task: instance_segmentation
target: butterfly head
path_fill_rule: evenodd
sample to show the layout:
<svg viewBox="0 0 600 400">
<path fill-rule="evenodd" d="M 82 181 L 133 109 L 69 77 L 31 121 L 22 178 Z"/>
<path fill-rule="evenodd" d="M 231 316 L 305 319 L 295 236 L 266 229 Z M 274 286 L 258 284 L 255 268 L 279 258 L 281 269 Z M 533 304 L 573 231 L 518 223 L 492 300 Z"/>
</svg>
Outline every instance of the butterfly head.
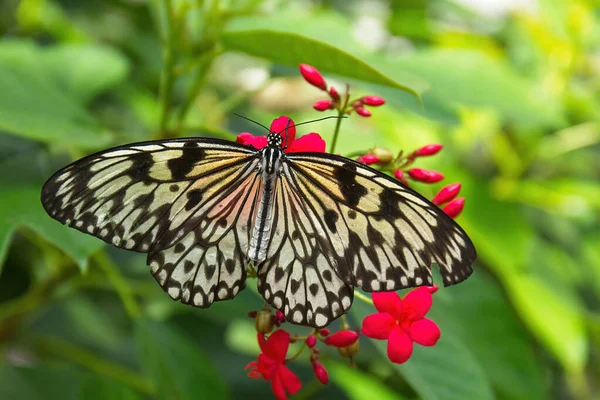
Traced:
<svg viewBox="0 0 600 400">
<path fill-rule="evenodd" d="M 272 132 L 268 135 L 267 140 L 267 146 L 273 148 L 280 148 L 282 147 L 283 139 L 282 135 L 276 132 Z"/>
</svg>

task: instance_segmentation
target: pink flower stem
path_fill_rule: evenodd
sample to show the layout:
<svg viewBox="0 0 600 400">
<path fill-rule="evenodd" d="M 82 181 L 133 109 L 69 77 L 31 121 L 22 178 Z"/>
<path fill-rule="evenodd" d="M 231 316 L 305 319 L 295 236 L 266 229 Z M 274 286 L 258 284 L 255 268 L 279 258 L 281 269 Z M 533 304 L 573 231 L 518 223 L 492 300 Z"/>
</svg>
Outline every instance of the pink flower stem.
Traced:
<svg viewBox="0 0 600 400">
<path fill-rule="evenodd" d="M 372 300 L 368 297 L 366 296 L 362 293 L 356 290 L 354 292 L 354 297 L 368 304 L 372 305 L 374 304 Z"/>
<path fill-rule="evenodd" d="M 341 126 L 342 118 L 346 113 L 346 109 L 349 103 L 350 97 L 349 89 L 349 85 L 347 83 L 346 87 L 346 91 L 343 104 L 337 108 L 338 112 L 338 119 L 337 119 L 334 133 L 330 148 L 328 152 L 334 154 L 335 154 L 335 148 L 339 132 Z"/>
</svg>

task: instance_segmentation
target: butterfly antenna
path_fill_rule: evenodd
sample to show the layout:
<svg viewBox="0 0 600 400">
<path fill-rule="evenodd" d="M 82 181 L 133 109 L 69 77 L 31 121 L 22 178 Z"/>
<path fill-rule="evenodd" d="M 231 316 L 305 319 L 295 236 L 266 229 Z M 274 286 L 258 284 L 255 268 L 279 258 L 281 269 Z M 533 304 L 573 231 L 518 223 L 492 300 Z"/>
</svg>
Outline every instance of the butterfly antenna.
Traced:
<svg viewBox="0 0 600 400">
<path fill-rule="evenodd" d="M 296 127 L 298 126 L 307 124 L 321 121 L 331 119 L 342 119 L 349 118 L 346 116 L 328 116 L 326 117 L 325 117 L 318 119 L 307 121 L 300 123 L 292 125 L 291 127 Z M 277 133 L 279 134 L 288 129 L 288 126 L 285 127 L 287 128 Z"/>
<path fill-rule="evenodd" d="M 265 125 L 264 125 L 256 121 L 239 114 L 235 113 L 232 113 L 235 115 L 241 118 L 251 122 L 262 127 L 270 133 L 269 127 L 268 129 Z"/>
</svg>

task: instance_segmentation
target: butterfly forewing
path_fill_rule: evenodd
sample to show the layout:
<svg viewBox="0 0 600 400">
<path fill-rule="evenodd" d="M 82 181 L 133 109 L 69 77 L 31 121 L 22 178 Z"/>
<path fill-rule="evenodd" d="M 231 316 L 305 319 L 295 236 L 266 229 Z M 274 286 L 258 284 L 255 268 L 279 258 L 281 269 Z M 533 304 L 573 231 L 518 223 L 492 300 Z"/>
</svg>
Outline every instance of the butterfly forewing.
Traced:
<svg viewBox="0 0 600 400">
<path fill-rule="evenodd" d="M 47 212 L 54 218 L 81 231 L 98 237 L 118 247 L 142 252 L 169 247 L 182 237 L 198 223 L 198 218 L 219 195 L 225 195 L 228 189 L 234 187 L 239 176 L 258 163 L 256 152 L 243 146 L 214 139 L 180 139 L 167 141 L 140 143 L 120 147 L 86 157 L 57 172 L 44 186 L 42 192 L 42 202 Z"/>
</svg>

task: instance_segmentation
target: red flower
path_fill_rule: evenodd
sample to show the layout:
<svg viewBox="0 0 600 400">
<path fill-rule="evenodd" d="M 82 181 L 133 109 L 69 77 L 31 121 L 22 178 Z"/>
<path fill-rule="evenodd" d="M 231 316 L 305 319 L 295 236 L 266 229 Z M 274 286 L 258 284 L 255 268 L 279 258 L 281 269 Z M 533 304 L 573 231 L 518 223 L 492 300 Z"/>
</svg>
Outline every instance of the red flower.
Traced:
<svg viewBox="0 0 600 400">
<path fill-rule="evenodd" d="M 282 116 L 272 121 L 270 131 L 281 134 L 284 138 L 283 142 L 284 152 L 288 153 L 295 152 L 325 152 L 326 146 L 325 142 L 318 133 L 309 133 L 297 139 L 295 138 L 296 132 L 294 121 L 286 116 Z M 237 136 L 236 142 L 245 145 L 249 145 L 259 150 L 267 146 L 267 136 L 255 136 L 250 133 L 244 132 Z"/>
<path fill-rule="evenodd" d="M 334 104 L 332 101 L 328 100 L 319 100 L 314 103 L 313 108 L 318 111 L 323 111 L 334 108 Z"/>
<path fill-rule="evenodd" d="M 372 294 L 373 302 L 379 313 L 367 316 L 363 321 L 362 333 L 366 336 L 381 340 L 388 340 L 387 354 L 390 360 L 395 363 L 403 363 L 409 359 L 413 350 L 413 342 L 426 346 L 434 346 L 440 336 L 440 330 L 434 322 L 424 317 L 432 305 L 432 289 L 425 287 L 420 287 L 408 293 L 402 301 L 396 292 L 381 292 Z"/>
<path fill-rule="evenodd" d="M 287 399 L 286 392 L 292 395 L 299 391 L 301 387 L 301 383 L 298 377 L 289 369 L 285 365 L 285 360 L 290 341 L 290 336 L 288 332 L 280 329 L 271 334 L 266 341 L 263 334 L 258 334 L 258 340 L 262 353 L 258 356 L 258 360 L 250 363 L 246 367 L 246 369 L 251 368 L 248 376 L 258 380 L 261 376 L 266 380 L 272 382 L 272 389 L 277 399 L 282 400 Z"/>
</svg>

